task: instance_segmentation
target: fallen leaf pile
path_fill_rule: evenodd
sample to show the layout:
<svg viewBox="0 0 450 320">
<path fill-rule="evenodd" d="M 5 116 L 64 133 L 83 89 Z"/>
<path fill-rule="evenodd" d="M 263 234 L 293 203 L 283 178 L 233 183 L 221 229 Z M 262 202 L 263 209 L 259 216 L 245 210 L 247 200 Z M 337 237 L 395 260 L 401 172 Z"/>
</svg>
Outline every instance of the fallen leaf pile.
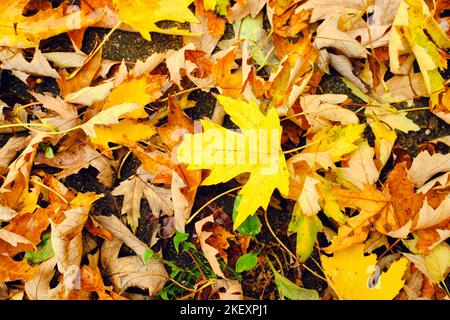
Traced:
<svg viewBox="0 0 450 320">
<path fill-rule="evenodd" d="M 344 299 L 449 299 L 450 244 L 450 83 L 447 68 L 450 45 L 449 1 L 417 0 L 81 0 L 1 0 L 0 13 L 0 299 L 62 299 L 75 300 L 168 299 Z M 162 47 L 140 59 L 122 59 L 111 54 L 111 42 L 122 55 L 138 43 L 159 43 Z M 115 46 L 117 33 L 136 42 Z M 93 30 L 103 30 L 93 39 L 89 36 Z"/>
</svg>

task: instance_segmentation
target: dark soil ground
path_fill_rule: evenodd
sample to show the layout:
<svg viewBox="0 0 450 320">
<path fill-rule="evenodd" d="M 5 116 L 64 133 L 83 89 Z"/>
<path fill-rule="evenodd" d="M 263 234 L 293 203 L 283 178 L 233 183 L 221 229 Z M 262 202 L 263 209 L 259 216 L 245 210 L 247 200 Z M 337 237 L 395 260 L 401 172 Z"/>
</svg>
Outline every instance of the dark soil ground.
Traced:
<svg viewBox="0 0 450 320">
<path fill-rule="evenodd" d="M 182 48 L 181 38 L 157 34 L 152 35 L 153 42 L 148 42 L 136 33 L 116 31 L 105 45 L 103 51 L 104 58 L 112 60 L 134 62 L 138 59 L 144 59 L 153 53 Z M 277 255 L 284 272 L 289 278 L 302 283 L 307 288 L 315 289 L 321 292 L 327 287 L 326 283 L 305 268 L 299 266 L 289 267 L 292 262 L 269 231 L 263 215 L 261 214 L 262 229 L 251 249 L 258 251 L 262 248 Z M 418 153 L 420 145 L 436 138 L 450 134 L 450 126 L 427 111 L 415 111 L 407 114 L 413 121 L 421 127 L 420 131 L 407 134 L 399 133 L 397 144 L 413 157 Z M 64 184 L 80 192 L 94 191 L 105 194 L 105 197 L 96 202 L 94 208 L 94 214 L 114 214 L 119 215 L 120 207 L 115 199 L 111 195 L 111 190 L 99 183 L 96 177 L 98 172 L 94 169 L 83 169 L 78 174 L 67 177 Z M 259 268 L 243 274 L 242 282 L 245 296 L 252 299 L 275 298 L 277 294 L 273 281 L 267 281 L 264 275 L 269 271 Z M 281 241 L 294 252 L 295 238 L 286 235 L 292 209 L 287 202 L 280 198 L 279 209 L 269 209 L 267 216 L 270 225 Z M 0 99 L 11 105 L 18 103 L 24 104 L 32 101 L 27 86 L 8 72 L 3 72 L 0 87 Z M 198 119 L 204 116 L 211 116 L 215 103 L 214 97 L 209 93 L 198 91 L 190 94 L 190 99 L 197 101 L 197 106 L 188 112 L 192 118 Z M 189 255 L 176 253 L 171 239 L 162 239 L 158 245 L 162 246 L 164 258 L 183 268 L 192 268 L 195 264 Z M 147 203 L 142 201 L 140 226 L 137 231 L 137 236 L 146 243 L 150 243 L 151 233 L 155 222 Z M 346 93 L 356 102 L 360 102 L 336 75 L 325 76 L 320 85 L 320 93 Z M 199 189 L 194 211 L 211 198 L 235 186 L 231 183 L 223 185 Z M 63 35 L 42 42 L 41 49 L 45 51 L 71 51 L 71 44 L 67 37 Z M 84 52 L 90 52 L 108 30 L 91 28 L 87 31 L 83 47 Z M 209 210 L 221 207 L 224 212 L 231 215 L 235 196 L 229 195 L 221 198 L 199 215 L 198 219 L 210 214 Z M 123 180 L 134 174 L 140 163 L 135 157 L 129 157 L 123 167 L 121 178 L 117 180 L 113 188 Z M 58 93 L 56 82 L 51 79 L 46 79 L 33 89 L 38 92 L 47 92 Z M 316 250 L 305 266 L 321 275 L 320 271 L 314 260 L 319 261 L 318 253 Z M 9 136 L 4 134 L 0 136 L 0 146 L 6 142 Z M 426 106 L 427 102 L 423 100 L 417 101 L 417 107 Z M 187 232 L 193 233 L 193 223 L 190 223 Z M 325 244 L 326 240 L 321 236 L 319 242 Z"/>
</svg>

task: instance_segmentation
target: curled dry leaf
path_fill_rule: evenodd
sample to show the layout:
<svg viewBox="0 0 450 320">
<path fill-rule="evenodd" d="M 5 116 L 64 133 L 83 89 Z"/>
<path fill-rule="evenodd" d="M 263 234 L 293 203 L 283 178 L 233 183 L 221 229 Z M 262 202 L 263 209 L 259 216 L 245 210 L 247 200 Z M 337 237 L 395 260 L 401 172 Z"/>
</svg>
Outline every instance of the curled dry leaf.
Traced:
<svg viewBox="0 0 450 320">
<path fill-rule="evenodd" d="M 53 288 L 50 287 L 50 283 L 54 276 L 57 262 L 57 257 L 54 257 L 40 264 L 37 271 L 35 275 L 25 283 L 25 292 L 27 296 L 30 300 L 47 300 L 58 299 L 59 294 L 62 292 L 62 286 L 60 283 L 57 287 Z"/>
<path fill-rule="evenodd" d="M 95 130 L 95 125 L 104 125 L 115 124 L 119 122 L 119 118 L 126 114 L 142 108 L 141 106 L 135 103 L 126 103 L 118 105 L 113 107 L 103 110 L 96 115 L 91 118 L 80 127 L 88 136 L 97 137 Z"/>
<path fill-rule="evenodd" d="M 0 150 L 0 174 L 5 174 L 8 172 L 8 168 L 10 163 L 14 158 L 17 152 L 23 150 L 28 144 L 31 138 L 24 137 L 12 136 L 8 141 Z"/>
<path fill-rule="evenodd" d="M 358 150 L 354 151 L 349 160 L 348 161 L 348 167 L 338 168 L 335 169 L 339 178 L 341 178 L 351 183 L 360 189 L 364 189 L 364 186 L 373 184 L 377 181 L 379 176 L 379 172 L 375 164 L 374 159 L 375 150 L 370 147 L 367 141 L 365 141 L 361 143 L 360 142 Z"/>
<path fill-rule="evenodd" d="M 7 206 L 14 209 L 23 193 L 28 190 L 28 183 L 30 172 L 37 150 L 39 144 L 46 138 L 45 134 L 36 134 L 31 140 L 27 146 L 16 160 L 10 164 L 8 173 L 1 186 L 0 191 L 0 205 Z"/>
<path fill-rule="evenodd" d="M 107 276 L 117 290 L 121 293 L 131 287 L 137 287 L 148 291 L 150 296 L 156 294 L 164 285 L 167 280 L 168 276 L 163 264 L 154 257 L 149 257 L 146 264 L 144 264 L 143 257 L 148 248 L 143 242 L 136 238 L 126 226 L 115 216 L 98 216 L 94 218 L 100 225 L 111 233 L 116 238 L 112 241 L 106 240 L 102 246 L 101 251 L 101 263 Z M 126 244 L 130 249 L 134 251 L 137 255 L 118 258 L 118 255 L 123 243 Z"/>
<path fill-rule="evenodd" d="M 75 103 L 76 100 L 73 99 L 74 93 L 79 91 L 86 87 L 89 87 L 95 78 L 100 69 L 102 61 L 102 51 L 101 49 L 88 60 L 87 56 L 82 62 L 80 66 L 74 66 L 80 68 L 74 77 L 72 74 L 68 74 L 64 69 L 61 73 L 63 75 L 57 81 L 62 96 L 68 100 L 70 100 Z"/>
<path fill-rule="evenodd" d="M 436 174 L 441 172 L 445 172 L 450 170 L 450 154 L 446 154 L 436 153 L 432 155 L 427 151 L 423 151 L 414 159 L 412 164 L 408 171 L 409 176 L 416 187 L 420 187 L 432 177 Z"/>
<path fill-rule="evenodd" d="M 105 82 L 96 86 L 85 87 L 75 92 L 65 95 L 65 101 L 74 104 L 78 104 L 87 106 L 91 106 L 96 103 L 104 101 L 110 94 L 114 86 L 110 80 L 109 82 Z"/>
<path fill-rule="evenodd" d="M 141 256 L 136 255 L 119 258 L 117 257 L 122 246 L 122 241 L 116 239 L 111 241 L 105 241 L 102 246 L 101 251 L 101 260 L 102 266 L 105 270 L 105 274 L 118 292 L 122 293 L 130 287 L 137 287 L 144 290 L 148 290 L 149 295 L 152 296 L 156 293 L 161 290 L 167 280 L 168 276 L 163 264 L 153 258 L 148 261 L 146 266 L 144 263 Z"/>
<path fill-rule="evenodd" d="M 31 242 L 29 240 L 22 236 L 15 233 L 9 231 L 5 229 L 0 229 L 0 240 L 2 240 L 6 242 L 15 247 L 20 243 L 23 244 L 31 244 Z"/>
<path fill-rule="evenodd" d="M 211 267 L 215 274 L 223 278 L 226 278 L 223 272 L 220 267 L 220 265 L 216 257 L 219 252 L 218 250 L 210 245 L 206 242 L 209 237 L 214 233 L 208 232 L 202 230 L 205 224 L 210 223 L 214 223 L 214 217 L 211 215 L 195 223 L 195 228 L 200 244 L 202 250 Z"/>
<path fill-rule="evenodd" d="M 21 52 L 18 53 L 8 60 L 4 60 L 0 67 L 1 68 L 6 70 L 10 70 L 14 72 L 20 72 L 29 75 L 49 77 L 59 79 L 60 75 L 52 68 L 47 60 L 43 55 L 39 49 L 36 49 L 32 60 L 29 62 L 26 61 Z"/>
<path fill-rule="evenodd" d="M 445 280 L 450 270 L 450 246 L 446 243 L 441 243 L 433 249 L 430 253 L 426 255 L 410 253 L 403 253 L 403 255 L 415 265 L 432 283 L 438 283 Z M 415 251 L 416 250 L 412 248 Z"/>
<path fill-rule="evenodd" d="M 18 215 L 18 212 L 10 208 L 2 206 L 0 206 L 0 222 L 6 222 L 11 220 Z"/>
</svg>

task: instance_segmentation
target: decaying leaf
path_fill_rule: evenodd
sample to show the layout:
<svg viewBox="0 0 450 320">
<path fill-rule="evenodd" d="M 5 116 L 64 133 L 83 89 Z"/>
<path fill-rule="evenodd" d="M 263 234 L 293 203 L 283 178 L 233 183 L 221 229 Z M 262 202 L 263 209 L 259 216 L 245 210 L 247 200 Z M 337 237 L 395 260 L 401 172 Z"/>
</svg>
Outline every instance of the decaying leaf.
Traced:
<svg viewBox="0 0 450 320">
<path fill-rule="evenodd" d="M 112 233 L 116 238 L 111 241 L 105 241 L 101 250 L 101 263 L 113 285 L 119 292 L 123 292 L 130 287 L 137 287 L 148 291 L 151 296 L 159 291 L 167 280 L 168 276 L 162 263 L 151 256 L 145 265 L 143 259 L 144 254 L 148 247 L 134 236 L 120 220 L 113 216 L 107 217 L 104 216 L 95 218 L 104 228 Z M 124 243 L 138 255 L 135 255 L 119 258 L 118 255 L 123 243 Z"/>
<path fill-rule="evenodd" d="M 167 215 L 173 215 L 174 209 L 171 199 L 172 194 L 170 189 L 155 186 L 151 184 L 152 175 L 147 172 L 141 166 L 137 171 L 136 175 L 129 179 L 122 182 L 118 187 L 113 190 L 112 195 L 117 196 L 122 195 L 124 198 L 121 213 L 127 215 L 127 219 L 129 224 L 135 232 L 138 225 L 140 215 L 141 199 L 145 196 L 150 206 L 152 213 L 155 217 L 159 217 L 161 212 Z"/>
<path fill-rule="evenodd" d="M 196 232 L 198 236 L 202 250 L 211 267 L 215 274 L 221 277 L 226 279 L 226 278 L 221 268 L 216 256 L 219 252 L 218 250 L 207 243 L 206 241 L 212 234 L 212 232 L 207 232 L 202 230 L 204 225 L 208 223 L 214 223 L 214 219 L 212 215 L 207 217 L 197 222 L 196 222 L 195 226 Z"/>
<path fill-rule="evenodd" d="M 91 205 L 98 197 L 93 194 L 79 194 L 76 198 L 71 201 L 71 208 L 63 213 L 65 219 L 59 223 L 52 222 L 52 229 L 51 237 L 52 241 L 52 246 L 58 261 L 57 262 L 58 270 L 63 274 L 70 270 L 73 267 L 79 267 L 82 257 L 82 230 L 87 220 Z"/>
<path fill-rule="evenodd" d="M 427 151 L 423 151 L 414 159 L 411 168 L 407 171 L 413 183 L 418 187 L 420 187 L 431 178 L 431 177 L 440 172 L 445 172 L 450 170 L 450 155 L 446 153 L 446 155 L 438 153 L 432 155 Z"/>
</svg>

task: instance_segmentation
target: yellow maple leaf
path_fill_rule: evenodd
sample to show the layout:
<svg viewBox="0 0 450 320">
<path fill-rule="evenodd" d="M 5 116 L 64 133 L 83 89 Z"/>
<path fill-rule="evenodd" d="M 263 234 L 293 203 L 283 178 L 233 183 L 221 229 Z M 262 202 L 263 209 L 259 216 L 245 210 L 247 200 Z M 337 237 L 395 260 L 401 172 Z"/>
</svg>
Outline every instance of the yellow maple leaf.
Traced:
<svg viewBox="0 0 450 320">
<path fill-rule="evenodd" d="M 152 124 L 148 122 L 138 122 L 132 119 L 124 119 L 118 123 L 105 126 L 99 125 L 95 127 L 96 137 L 91 137 L 91 142 L 96 146 L 103 150 L 107 150 L 109 148 L 108 144 L 109 142 L 123 145 L 148 139 L 156 133 L 156 130 Z"/>
<path fill-rule="evenodd" d="M 161 90 L 168 82 L 167 78 L 165 76 L 157 75 L 146 75 L 139 78 L 132 78 L 126 80 L 114 89 L 112 91 L 102 109 L 106 109 L 125 103 L 134 103 L 143 107 L 124 115 L 123 117 L 133 119 L 145 118 L 149 115 L 145 111 L 144 106 L 156 100 L 162 95 Z"/>
<path fill-rule="evenodd" d="M 249 179 L 239 193 L 242 197 L 237 210 L 238 214 L 234 223 L 235 229 L 245 221 L 247 217 L 254 214 L 260 206 L 266 209 L 274 189 L 278 188 L 282 194 L 287 194 L 289 186 L 288 173 L 285 159 L 281 149 L 281 136 L 282 130 L 276 110 L 271 107 L 265 116 L 254 102 L 248 103 L 223 96 L 218 96 L 218 101 L 224 106 L 224 110 L 235 124 L 239 126 L 242 132 L 228 130 L 210 121 L 202 120 L 203 133 L 185 135 L 183 141 L 179 146 L 177 153 L 178 161 L 188 164 L 188 170 L 211 169 L 210 175 L 203 181 L 202 185 L 212 185 L 225 182 L 243 173 L 251 173 Z"/>
<path fill-rule="evenodd" d="M 358 144 L 356 143 L 361 137 L 365 128 L 365 124 L 359 124 L 357 125 L 349 125 L 345 127 L 335 126 L 329 129 L 325 128 L 316 133 L 309 145 L 304 151 L 306 153 L 325 152 L 329 153 L 333 162 L 336 162 L 342 160 L 344 155 L 348 154 L 358 149 Z"/>
<path fill-rule="evenodd" d="M 146 39 L 150 41 L 151 39 L 150 32 L 154 32 L 178 35 L 193 35 L 187 30 L 179 29 L 175 27 L 167 29 L 160 28 L 155 24 L 158 22 L 168 20 L 180 22 L 189 22 L 198 23 L 198 20 L 188 7 L 194 0 L 154 0 L 150 1 L 146 0 L 113 0 L 114 6 L 122 22 L 126 23 L 135 29 Z"/>
<path fill-rule="evenodd" d="M 407 267 L 408 263 L 407 259 L 402 258 L 391 265 L 387 272 L 382 273 L 376 265 L 377 259 L 375 254 L 364 256 L 364 244 L 357 244 L 345 250 L 335 253 L 333 257 L 321 256 L 323 270 L 330 286 L 341 300 L 392 300 L 398 293 L 404 284 L 403 275 Z"/>
<path fill-rule="evenodd" d="M 14 27 L 18 20 L 21 19 L 22 15 L 23 8 L 28 1 L 24 0 L 17 1 L 15 0 L 11 0 L 7 1 L 1 1 L 0 6 L 0 18 L 2 22 L 2 26 L 0 29 L 0 46 L 14 46 L 23 47 L 32 46 L 32 42 L 30 42 L 24 34 L 16 32 Z"/>
<path fill-rule="evenodd" d="M 389 46 L 390 62 L 391 71 L 398 74 L 406 74 L 408 70 L 402 70 L 399 57 L 405 53 L 411 52 L 417 61 L 421 71 L 425 85 L 433 105 L 437 105 L 439 95 L 444 89 L 444 80 L 438 70 L 444 70 L 447 66 L 447 61 L 445 56 L 440 49 L 448 49 L 450 46 L 450 40 L 433 17 L 433 15 L 426 3 L 422 0 L 405 0 L 401 2 L 394 21 Z M 402 63 L 406 66 L 409 64 Z"/>
</svg>

